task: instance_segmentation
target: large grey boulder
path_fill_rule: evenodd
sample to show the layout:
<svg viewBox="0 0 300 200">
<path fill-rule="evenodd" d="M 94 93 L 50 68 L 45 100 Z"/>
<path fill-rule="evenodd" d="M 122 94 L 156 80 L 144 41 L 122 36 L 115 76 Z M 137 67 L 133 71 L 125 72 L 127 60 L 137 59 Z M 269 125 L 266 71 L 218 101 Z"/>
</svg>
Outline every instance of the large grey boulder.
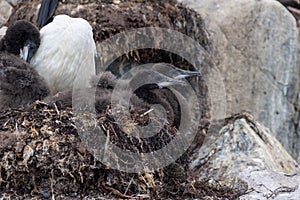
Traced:
<svg viewBox="0 0 300 200">
<path fill-rule="evenodd" d="M 287 152 L 280 143 L 268 129 L 256 121 L 252 116 L 247 113 L 243 113 L 234 116 L 226 120 L 226 125 L 221 129 L 219 133 L 214 135 L 214 139 L 207 139 L 199 150 L 194 153 L 193 160 L 189 165 L 191 170 L 201 178 L 210 178 L 212 183 L 216 182 L 223 185 L 233 188 L 242 194 L 248 189 L 248 194 L 242 197 L 244 199 L 266 199 L 266 197 L 274 195 L 280 199 L 284 199 L 282 195 L 289 193 L 288 199 L 293 199 L 290 197 L 299 197 L 300 189 L 298 186 L 300 182 L 300 169 L 298 164 Z"/>
<path fill-rule="evenodd" d="M 288 10 L 277 1 L 265 0 L 229 0 L 225 1 L 221 0 L 182 0 L 191 7 L 199 11 L 204 17 L 214 46 L 213 51 L 213 56 L 216 63 L 222 73 L 226 89 L 227 97 L 227 114 L 228 116 L 243 110 L 249 111 L 260 121 L 267 127 L 269 127 L 286 149 L 299 161 L 300 132 L 296 132 L 299 111 L 296 110 L 297 95 L 299 94 L 299 65 L 297 64 L 298 44 L 298 32 L 295 20 Z"/>
<path fill-rule="evenodd" d="M 229 118 L 226 121 L 226 126 L 222 127 L 219 133 L 214 135 L 214 140 L 209 138 L 213 136 L 209 136 L 200 149 L 195 153 L 193 161 L 190 164 L 190 169 L 194 170 L 195 169 L 199 172 L 201 176 L 210 177 L 219 180 L 232 178 L 245 169 L 260 170 L 271 170 L 291 174 L 300 172 L 300 169 L 298 164 L 288 153 L 281 144 L 274 136 L 269 129 L 257 122 L 254 117 L 247 113 L 242 113 Z"/>
</svg>

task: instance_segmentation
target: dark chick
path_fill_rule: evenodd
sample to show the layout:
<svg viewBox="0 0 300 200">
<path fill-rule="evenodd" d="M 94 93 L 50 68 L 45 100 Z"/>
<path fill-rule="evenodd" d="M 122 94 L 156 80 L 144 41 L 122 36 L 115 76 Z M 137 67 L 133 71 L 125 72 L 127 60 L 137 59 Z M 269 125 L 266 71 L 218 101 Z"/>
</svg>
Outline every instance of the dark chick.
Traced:
<svg viewBox="0 0 300 200">
<path fill-rule="evenodd" d="M 31 103 L 36 100 L 40 100 L 46 97 L 50 91 L 45 81 L 32 67 L 28 62 L 34 54 L 39 46 L 40 43 L 39 32 L 34 25 L 24 20 L 21 20 L 16 22 L 8 28 L 4 37 L 0 41 L 0 105 L 0 109 L 12 108 Z"/>
<path fill-rule="evenodd" d="M 91 82 L 91 87 L 83 89 L 72 90 L 68 90 L 61 92 L 57 93 L 56 95 L 47 97 L 45 100 L 46 103 L 56 103 L 60 109 L 66 109 L 67 107 L 71 108 L 74 104 L 83 108 L 86 107 L 86 102 L 92 99 L 94 103 L 93 105 L 98 113 L 104 113 L 109 106 L 111 106 L 111 100 L 114 89 L 118 80 L 116 78 L 111 72 L 107 71 L 99 74 L 92 77 Z M 133 102 L 130 106 L 129 110 L 137 109 L 138 106 L 141 111 L 146 111 L 149 107 L 143 100 L 139 98 L 135 95 L 131 96 Z M 119 99 L 122 99 L 122 94 L 117 94 L 120 95 Z"/>
<path fill-rule="evenodd" d="M 127 108 L 127 111 L 131 112 L 132 111 L 141 114 L 151 110 L 152 105 L 159 104 L 165 111 L 165 115 L 162 120 L 173 126 L 177 127 L 180 125 L 181 117 L 181 106 L 178 97 L 167 87 L 185 83 L 181 80 L 177 79 L 179 73 L 173 73 L 171 77 L 165 76 L 165 75 L 154 71 L 138 74 L 132 79 L 117 79 L 111 72 L 107 71 L 97 76 L 94 76 L 92 80 L 92 87 L 90 88 L 72 91 L 72 90 L 61 92 L 54 96 L 47 99 L 47 102 L 55 102 L 61 108 L 71 107 L 74 106 L 74 102 L 82 108 L 86 107 L 85 103 L 89 102 L 92 97 L 95 104 L 90 106 L 95 106 L 97 112 L 102 113 L 106 110 L 108 106 L 112 106 L 112 107 L 121 105 Z M 188 77 L 198 75 L 200 73 L 191 73 L 188 71 L 181 70 L 180 72 L 183 77 Z M 161 113 L 161 109 L 157 106 L 152 112 Z M 153 79 L 152 83 L 144 82 L 147 78 L 147 77 Z M 116 105 L 111 105 L 112 99 L 116 99 Z M 134 85 L 141 86 L 136 88 Z"/>
<path fill-rule="evenodd" d="M 7 53 L 0 53 L 0 110 L 17 107 L 20 105 L 26 105 L 31 103 L 36 100 L 40 100 L 44 98 L 49 95 L 50 91 L 44 79 L 38 75 L 38 74 L 30 65 L 26 63 L 18 57 L 14 55 Z"/>
<path fill-rule="evenodd" d="M 27 21 L 23 20 L 20 20 L 15 22 L 12 26 L 8 27 L 8 28 L 5 35 L 0 41 L 0 51 L 2 52 L 6 52 L 19 56 L 28 63 L 37 50 L 40 44 L 40 35 L 39 31 L 34 25 Z"/>
<path fill-rule="evenodd" d="M 174 93 L 174 89 L 173 92 L 170 87 L 177 85 L 185 85 L 184 79 L 190 77 L 196 77 L 201 76 L 199 72 L 183 70 L 175 67 L 166 63 L 156 63 L 151 68 L 151 73 L 148 75 L 145 72 L 142 76 L 143 78 L 139 81 L 145 81 L 149 75 L 153 81 L 156 79 L 155 83 L 149 84 L 145 84 L 138 88 L 134 91 L 135 95 L 150 105 L 157 104 L 161 105 L 165 110 L 167 115 L 167 119 L 170 125 L 175 126 L 177 129 L 180 125 L 181 119 L 181 104 L 186 104 L 187 99 L 185 99 L 183 95 L 178 92 Z M 134 80 L 133 80 L 133 82 L 139 82 Z"/>
</svg>

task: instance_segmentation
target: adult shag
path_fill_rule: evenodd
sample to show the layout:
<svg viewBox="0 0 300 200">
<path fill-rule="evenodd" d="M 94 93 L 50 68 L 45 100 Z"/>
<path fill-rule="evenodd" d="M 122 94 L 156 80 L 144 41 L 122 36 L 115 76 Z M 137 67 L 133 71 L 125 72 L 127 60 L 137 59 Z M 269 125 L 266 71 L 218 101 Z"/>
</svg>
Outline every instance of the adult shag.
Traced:
<svg viewBox="0 0 300 200">
<path fill-rule="evenodd" d="M 40 31 L 41 43 L 39 48 L 33 57 L 31 63 L 40 75 L 45 78 L 50 88 L 52 94 L 74 88 L 86 88 L 90 86 L 90 80 L 92 76 L 96 74 L 95 69 L 95 57 L 97 54 L 95 42 L 94 43 L 92 28 L 88 22 L 81 18 L 73 18 L 66 15 L 58 15 L 54 17 L 53 21 L 43 27 Z"/>
</svg>

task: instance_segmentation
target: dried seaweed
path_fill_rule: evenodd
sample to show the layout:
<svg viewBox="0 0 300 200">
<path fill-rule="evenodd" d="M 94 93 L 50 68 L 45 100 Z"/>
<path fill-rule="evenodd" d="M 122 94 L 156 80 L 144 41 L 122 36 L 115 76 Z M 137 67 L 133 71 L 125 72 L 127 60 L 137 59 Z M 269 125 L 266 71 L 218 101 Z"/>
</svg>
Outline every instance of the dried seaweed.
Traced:
<svg viewBox="0 0 300 200">
<path fill-rule="evenodd" d="M 158 198 L 156 199 L 191 197 L 189 198 L 199 197 L 207 195 L 224 196 L 229 191 L 216 191 L 209 187 L 202 184 L 186 172 L 184 163 L 178 161 L 162 169 L 153 172 L 139 173 L 140 174 L 122 172 L 117 170 L 111 169 L 99 162 L 81 142 L 82 137 L 78 135 L 77 129 L 80 128 L 76 122 L 76 117 L 71 109 L 59 110 L 55 104 L 48 105 L 42 102 L 36 102 L 28 107 L 21 107 L 15 110 L 7 110 L 1 113 L 0 118 L 1 143 L 0 148 L 0 164 L 1 168 L 0 179 L 0 189 L 1 193 L 13 197 L 28 197 L 32 198 L 36 196 L 42 197 L 53 196 L 57 199 L 61 196 L 80 199 L 84 197 L 92 196 L 96 197 L 141 198 Z M 130 146 L 140 152 L 140 146 L 132 143 L 122 131 L 118 130 L 109 109 L 104 114 L 94 115 L 100 127 L 104 127 L 105 134 L 111 134 L 111 138 L 117 144 L 126 148 Z M 165 127 L 161 132 L 162 135 L 167 131 L 177 134 L 173 127 Z M 165 138 L 159 136 L 152 140 L 158 142 L 164 141 Z M 147 147 L 149 141 L 144 141 L 143 147 Z M 150 142 L 147 150 L 151 150 L 151 143 Z"/>
</svg>

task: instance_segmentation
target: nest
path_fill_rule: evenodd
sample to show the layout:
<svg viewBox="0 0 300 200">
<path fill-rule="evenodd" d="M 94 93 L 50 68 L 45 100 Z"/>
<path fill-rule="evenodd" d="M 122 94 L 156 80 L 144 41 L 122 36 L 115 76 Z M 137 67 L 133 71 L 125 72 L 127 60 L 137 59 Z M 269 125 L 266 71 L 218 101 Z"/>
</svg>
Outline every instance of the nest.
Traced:
<svg viewBox="0 0 300 200">
<path fill-rule="evenodd" d="M 192 198 L 201 197 L 206 195 L 219 196 L 234 195 L 223 189 L 215 190 L 200 182 L 186 171 L 184 163 L 188 158 L 186 154 L 170 165 L 156 171 L 140 173 L 128 173 L 109 168 L 96 159 L 90 150 L 92 145 L 87 148 L 82 143 L 83 137 L 79 135 L 80 124 L 76 122 L 79 118 L 82 122 L 81 115 L 74 115 L 71 109 L 61 110 L 54 104 L 48 104 L 36 101 L 33 105 L 12 110 L 6 110 L 0 114 L 0 128 L 1 134 L 0 155 L 1 159 L 0 190 L 4 196 L 29 198 L 38 197 L 47 198 L 51 196 L 58 198 L 63 197 L 83 199 L 83 197 L 140 198 L 155 198 L 159 199 L 188 197 Z M 155 143 L 163 145 L 177 133 L 173 127 L 165 126 L 157 136 L 147 141 L 135 141 L 123 132 L 119 130 L 113 119 L 109 107 L 105 113 L 96 115 L 89 115 L 89 119 L 93 117 L 106 136 L 110 135 L 111 141 L 121 148 L 128 149 L 132 151 L 149 151 L 156 147 Z M 133 112 L 132 116 L 141 118 L 134 123 L 147 123 L 149 118 Z"/>
</svg>

